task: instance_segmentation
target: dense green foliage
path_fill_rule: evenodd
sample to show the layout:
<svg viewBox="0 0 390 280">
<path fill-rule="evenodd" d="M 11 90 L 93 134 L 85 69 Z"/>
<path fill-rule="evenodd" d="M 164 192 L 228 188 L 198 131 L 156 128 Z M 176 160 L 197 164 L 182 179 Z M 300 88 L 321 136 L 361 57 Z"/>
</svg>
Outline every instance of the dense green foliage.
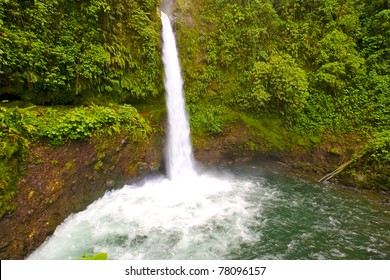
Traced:
<svg viewBox="0 0 390 280">
<path fill-rule="evenodd" d="M 385 166 L 390 164 L 390 132 L 389 130 L 376 134 L 374 139 L 365 147 L 364 152 L 364 153 L 369 155 L 369 163 L 374 165 L 378 165 Z"/>
<path fill-rule="evenodd" d="M 15 208 L 12 202 L 16 192 L 16 186 L 18 178 L 21 173 L 20 167 L 28 150 L 31 141 L 39 139 L 43 140 L 47 139 L 54 145 L 62 144 L 66 139 L 80 140 L 88 138 L 95 134 L 106 134 L 111 135 L 124 131 L 129 134 L 134 141 L 138 140 L 142 141 L 146 139 L 152 130 L 147 121 L 139 115 L 136 109 L 128 105 L 108 107 L 94 106 L 87 107 L 65 108 L 38 107 L 34 106 L 26 108 L 12 108 L 0 107 L 0 218 L 5 214 L 10 212 Z"/>
<path fill-rule="evenodd" d="M 61 144 L 64 140 L 69 139 L 73 140 L 84 139 L 90 137 L 97 132 L 106 133 L 110 135 L 118 133 L 122 130 L 126 131 L 131 135 L 133 139 L 145 139 L 147 135 L 151 130 L 150 126 L 147 123 L 138 113 L 135 108 L 127 105 L 112 108 L 99 106 L 83 107 L 77 107 L 71 110 L 67 110 L 63 112 L 55 109 L 47 108 L 43 109 L 42 117 L 36 118 L 36 136 L 42 138 L 49 138 L 52 144 Z"/>
<path fill-rule="evenodd" d="M 160 20 L 157 13 L 160 0 L 33 0 L 0 0 L 0 100 L 10 100 L 19 99 L 33 103 L 47 105 L 92 104 L 132 102 L 156 96 L 162 92 L 162 65 L 160 55 Z M 0 217 L 14 209 L 13 200 L 23 160 L 28 151 L 29 143 L 34 139 L 47 139 L 53 144 L 61 144 L 67 139 L 84 139 L 98 133 L 111 134 L 126 130 L 135 139 L 143 139 L 151 128 L 132 106 L 103 107 L 99 106 L 72 108 L 47 108 L 31 107 L 22 109 L 16 108 L 0 108 Z"/>
<path fill-rule="evenodd" d="M 322 135 L 343 133 L 360 134 L 371 138 L 362 151 L 368 158 L 367 164 L 389 165 L 390 121 L 390 6 L 388 0 L 311 0 L 176 0 L 175 21 L 192 129 L 197 134 L 222 135 L 226 126 L 233 122 L 241 124 L 254 133 L 258 133 L 273 149 L 285 149 L 287 144 L 318 143 Z M 0 0 L 0 100 L 21 99 L 36 105 L 68 105 L 120 103 L 139 103 L 140 108 L 162 92 L 162 67 L 160 51 L 160 21 L 158 11 L 159 0 Z M 23 108 L 0 108 L 0 216 L 13 210 L 12 201 L 20 165 L 32 139 L 45 139 L 54 144 L 60 144 L 69 139 L 83 139 L 97 133 L 115 133 L 125 129 L 136 138 L 145 136 L 151 128 L 132 106 L 93 106 L 69 109 L 35 107 Z M 306 142 L 301 139 L 315 139 Z"/>
<path fill-rule="evenodd" d="M 157 15 L 157 7 L 159 0 L 62 0 L 0 0 L 0 99 L 2 94 L 31 101 L 36 104 L 68 104 L 88 102 L 91 98 L 108 100 L 118 102 L 156 95 L 161 92 L 161 61 L 159 52 L 160 46 L 160 21 Z"/>
<path fill-rule="evenodd" d="M 12 109 L 8 109 L 0 107 L 0 217 L 13 211 L 15 207 L 13 199 L 16 194 L 16 186 L 21 170 L 21 163 L 27 151 L 29 142 L 25 135 L 35 130 L 31 125 L 34 120 L 27 110 Z"/>
<path fill-rule="evenodd" d="M 313 1 L 291 0 L 259 0 L 255 1 L 213 0 L 177 0 L 177 15 L 176 25 L 184 76 L 188 105 L 195 117 L 195 129 L 203 118 L 204 131 L 217 132 L 213 127 L 222 127 L 234 112 L 249 115 L 255 119 L 274 118 L 282 120 L 286 128 L 305 135 L 321 136 L 325 133 L 355 133 L 374 136 L 368 146 L 388 141 L 390 117 L 390 7 L 387 0 L 365 1 L 317 0 Z M 215 114 L 206 108 L 213 107 L 221 108 L 214 123 L 209 122 Z M 385 160 L 385 154 L 381 152 L 378 158 Z M 373 153 L 378 149 L 367 147 Z M 377 142 L 376 135 L 383 135 Z"/>
</svg>

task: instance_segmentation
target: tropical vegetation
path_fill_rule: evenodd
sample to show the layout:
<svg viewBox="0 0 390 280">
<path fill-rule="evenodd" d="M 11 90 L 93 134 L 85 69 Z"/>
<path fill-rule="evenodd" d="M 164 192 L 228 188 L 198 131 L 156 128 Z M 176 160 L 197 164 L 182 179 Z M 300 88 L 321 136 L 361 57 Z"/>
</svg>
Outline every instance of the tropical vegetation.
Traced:
<svg viewBox="0 0 390 280">
<path fill-rule="evenodd" d="M 194 135 L 207 135 L 211 137 L 224 134 L 231 124 L 240 124 L 269 140 L 272 149 L 285 149 L 287 144 L 280 142 L 280 138 L 269 135 L 264 127 L 278 127 L 278 132 L 300 144 L 318 144 L 320 140 L 304 142 L 300 139 L 321 139 L 325 135 L 352 135 L 367 140 L 357 156 L 363 159 L 365 168 L 377 174 L 385 172 L 390 163 L 390 7 L 388 0 L 312 0 L 176 0 L 174 12 L 174 26 L 177 36 L 185 84 L 185 91 Z M 124 129 L 137 138 L 150 136 L 151 126 L 134 108 L 160 112 L 163 105 L 163 72 L 161 59 L 159 7 L 161 0 L 0 0 L 0 136 L 0 216 L 13 210 L 12 201 L 16 193 L 17 175 L 24 171 L 20 167 L 31 141 L 45 141 L 57 146 L 69 140 L 80 140 L 95 136 L 102 132 L 114 134 Z M 381 184 L 386 187 L 390 180 L 385 176 Z M 163 125 L 161 120 L 153 125 Z"/>
</svg>

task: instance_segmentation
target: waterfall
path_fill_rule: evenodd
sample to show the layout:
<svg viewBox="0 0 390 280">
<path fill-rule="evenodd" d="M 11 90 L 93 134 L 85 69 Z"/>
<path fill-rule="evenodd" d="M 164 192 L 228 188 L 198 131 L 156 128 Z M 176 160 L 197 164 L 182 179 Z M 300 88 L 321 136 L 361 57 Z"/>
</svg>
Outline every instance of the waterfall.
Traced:
<svg viewBox="0 0 390 280">
<path fill-rule="evenodd" d="M 197 175 L 194 169 L 194 162 L 190 139 L 190 132 L 182 88 L 183 85 L 173 32 L 168 17 L 162 13 L 163 27 L 163 55 L 169 126 L 168 131 L 167 164 L 169 179 L 161 175 L 148 177 L 134 185 L 126 185 L 120 189 L 106 192 L 104 196 L 92 203 L 86 210 L 70 215 L 40 247 L 30 255 L 28 259 L 73 259 L 106 251 L 110 259 L 135 260 L 169 260 L 284 259 L 389 259 L 390 242 L 388 236 L 390 214 L 380 198 L 380 203 L 368 202 L 366 197 L 359 198 L 359 194 L 335 187 L 322 189 L 321 185 L 314 185 L 301 179 L 291 179 L 283 176 L 273 169 L 266 171 L 257 166 L 237 167 L 230 169 L 235 174 L 205 172 Z M 369 225 L 363 221 L 372 221 Z M 332 239 L 327 238 L 331 233 Z"/>
<path fill-rule="evenodd" d="M 259 240 L 251 227 L 257 224 L 256 218 L 263 204 L 257 200 L 253 203 L 247 199 L 255 197 L 261 185 L 255 182 L 241 180 L 220 172 L 216 177 L 209 171 L 199 175 L 195 171 L 195 165 L 190 138 L 190 130 L 183 92 L 183 83 L 174 34 L 168 16 L 162 12 L 163 32 L 163 58 L 165 73 L 166 100 L 168 112 L 168 120 L 166 158 L 167 178 L 163 176 L 152 176 L 134 185 L 126 185 L 121 189 L 108 192 L 101 198 L 92 203 L 86 210 L 69 216 L 55 231 L 50 238 L 27 258 L 32 259 L 74 259 L 86 254 L 93 254 L 106 251 L 111 259 L 222 259 L 227 257 L 243 243 L 253 243 Z M 266 190 L 259 195 L 261 202 L 271 196 L 265 195 Z"/>
<path fill-rule="evenodd" d="M 190 138 L 190 130 L 188 116 L 185 107 L 185 101 L 183 91 L 183 83 L 175 38 L 169 18 L 163 11 L 161 14 L 163 29 L 162 35 L 163 39 L 163 59 L 165 75 L 164 83 L 166 92 L 166 102 L 168 113 L 168 127 L 167 136 L 166 159 L 166 164 L 168 177 L 172 180 L 183 178 L 187 178 L 195 173 L 194 168 L 194 160 Z"/>
</svg>

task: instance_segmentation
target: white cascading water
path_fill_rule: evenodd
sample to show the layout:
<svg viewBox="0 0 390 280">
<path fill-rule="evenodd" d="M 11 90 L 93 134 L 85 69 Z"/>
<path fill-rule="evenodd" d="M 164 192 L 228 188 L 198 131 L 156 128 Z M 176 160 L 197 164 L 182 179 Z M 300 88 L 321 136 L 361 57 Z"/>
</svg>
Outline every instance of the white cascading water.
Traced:
<svg viewBox="0 0 390 280">
<path fill-rule="evenodd" d="M 188 177 L 194 175 L 194 161 L 190 137 L 190 130 L 188 116 L 185 107 L 185 101 L 183 91 L 183 83 L 178 55 L 176 46 L 175 37 L 170 22 L 169 18 L 165 13 L 161 13 L 163 29 L 162 38 L 163 36 L 163 60 L 165 72 L 165 78 L 164 82 L 166 91 L 166 102 L 168 113 L 168 132 L 167 139 L 166 162 L 168 177 L 172 180 L 180 179 L 184 178 L 189 179 Z"/>
<path fill-rule="evenodd" d="M 182 89 L 183 85 L 173 32 L 168 17 L 162 13 L 163 29 L 163 41 L 165 76 L 169 121 L 167 166 L 169 179 L 162 176 L 148 178 L 136 185 L 126 185 L 122 189 L 109 192 L 89 206 L 86 210 L 70 216 L 59 226 L 51 237 L 34 252 L 30 255 L 28 259 L 76 259 L 85 254 L 93 254 L 106 251 L 110 259 L 225 259 L 242 244 L 255 242 L 260 237 L 253 230 L 254 226 L 262 226 L 261 220 L 257 218 L 262 208 L 262 202 L 271 199 L 275 192 L 263 187 L 260 182 L 238 180 L 227 174 L 216 176 L 196 173 L 190 140 L 190 133 Z M 250 200 L 257 197 L 256 203 Z"/>
</svg>

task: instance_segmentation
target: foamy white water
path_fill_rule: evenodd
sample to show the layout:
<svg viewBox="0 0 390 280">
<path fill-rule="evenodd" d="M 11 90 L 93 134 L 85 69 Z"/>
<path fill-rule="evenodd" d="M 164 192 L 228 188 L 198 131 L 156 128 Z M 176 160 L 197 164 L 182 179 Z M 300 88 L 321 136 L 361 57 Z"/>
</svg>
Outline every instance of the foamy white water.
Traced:
<svg viewBox="0 0 390 280">
<path fill-rule="evenodd" d="M 180 64 L 177 51 L 175 37 L 168 16 L 162 12 L 163 35 L 163 59 L 165 75 L 166 102 L 168 113 L 168 126 L 167 137 L 166 162 L 168 177 L 173 180 L 180 178 L 187 178 L 194 175 L 194 160 L 190 138 L 190 128 L 188 119 L 188 115 L 185 109 L 185 101 L 183 91 L 183 80 L 182 80 Z"/>
<path fill-rule="evenodd" d="M 44 244 L 28 257 L 32 259 L 74 259 L 86 254 L 92 254 L 100 252 L 107 252 L 110 259 L 223 259 L 233 250 L 243 244 L 257 241 L 259 237 L 251 228 L 262 226 L 255 218 L 261 211 L 261 202 L 249 202 L 250 193 L 259 187 L 258 183 L 228 179 L 218 179 L 214 176 L 196 174 L 194 167 L 194 161 L 190 139 L 190 131 L 183 92 L 183 84 L 175 40 L 168 16 L 162 13 L 163 29 L 163 55 L 168 113 L 168 128 L 167 163 L 168 178 L 160 177 L 147 180 L 141 184 L 130 186 L 109 193 L 89 206 L 85 211 L 70 216 L 64 222 Z M 260 198 L 265 200 L 267 196 Z"/>
<path fill-rule="evenodd" d="M 259 237 L 251 228 L 262 226 L 256 219 L 256 215 L 261 212 L 261 203 L 254 204 L 248 201 L 251 192 L 255 192 L 261 185 L 251 182 L 235 181 L 231 179 L 221 180 L 211 176 L 200 176 L 191 181 L 170 180 L 161 177 L 150 179 L 139 185 L 127 186 L 119 190 L 108 193 L 102 198 L 90 205 L 85 211 L 72 215 L 60 226 L 56 230 L 53 236 L 32 254 L 28 259 L 74 259 L 86 254 L 94 254 L 100 252 L 107 252 L 110 259 L 224 259 L 234 250 L 244 243 L 251 243 L 257 241 Z"/>
<path fill-rule="evenodd" d="M 367 201 L 367 197 L 346 190 L 288 179 L 273 172 L 268 174 L 255 167 L 246 168 L 238 167 L 238 177 L 223 175 L 199 175 L 194 170 L 194 162 L 189 137 L 188 119 L 185 111 L 180 70 L 173 34 L 167 16 L 163 14 L 164 36 L 164 63 L 166 70 L 167 103 L 169 114 L 168 165 L 169 179 L 161 176 L 147 179 L 143 182 L 110 192 L 90 205 L 86 210 L 68 217 L 42 246 L 30 255 L 28 259 L 76 259 L 85 254 L 108 253 L 110 259 L 383 259 L 389 259 L 390 246 L 389 231 L 390 212 L 384 202 Z"/>
</svg>

